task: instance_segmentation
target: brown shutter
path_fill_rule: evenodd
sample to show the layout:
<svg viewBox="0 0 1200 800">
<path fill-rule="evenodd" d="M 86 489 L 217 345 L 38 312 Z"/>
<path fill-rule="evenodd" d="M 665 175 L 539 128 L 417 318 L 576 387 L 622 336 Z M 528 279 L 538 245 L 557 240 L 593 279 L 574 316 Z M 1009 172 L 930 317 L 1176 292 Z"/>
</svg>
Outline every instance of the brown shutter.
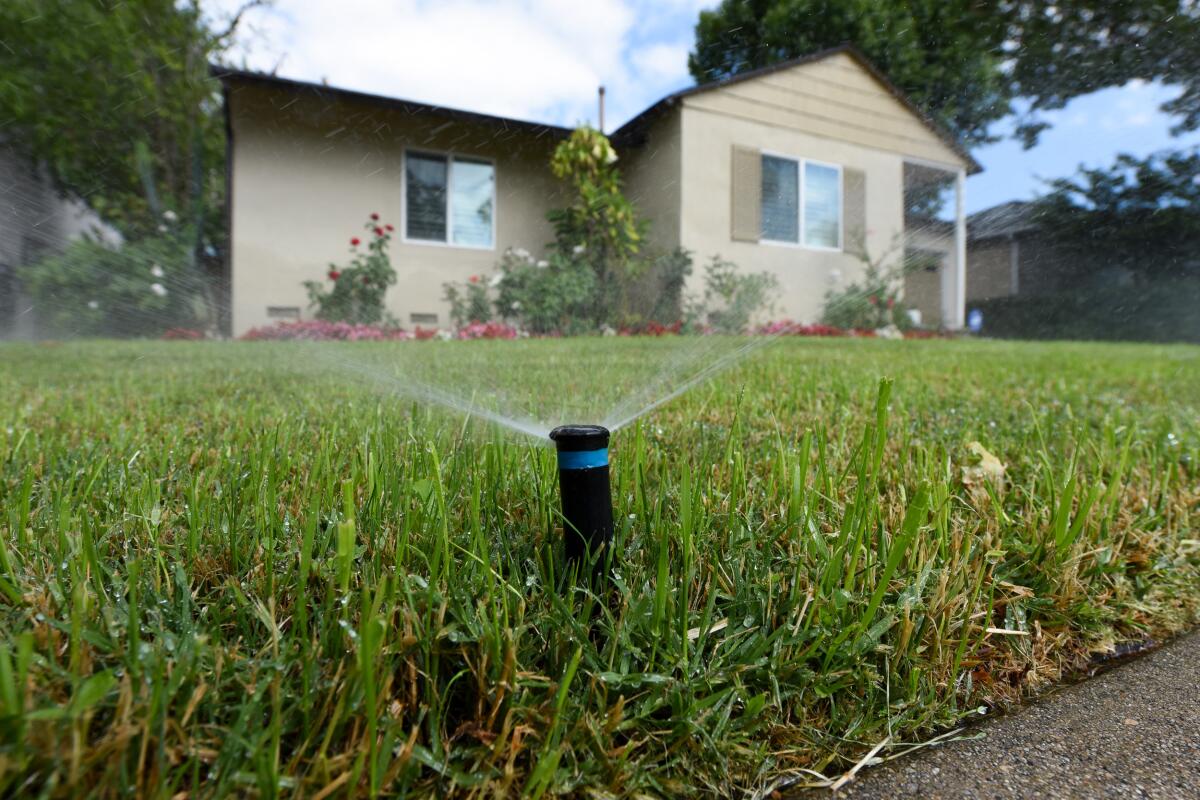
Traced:
<svg viewBox="0 0 1200 800">
<path fill-rule="evenodd" d="M 758 242 L 761 232 L 761 199 L 762 186 L 761 175 L 762 166 L 760 150 L 734 145 L 732 155 L 731 198 L 731 236 L 732 240 Z"/>
<path fill-rule="evenodd" d="M 866 175 L 864 171 L 847 167 L 843 167 L 843 249 L 849 254 L 863 258 L 867 257 L 866 248 Z"/>
</svg>

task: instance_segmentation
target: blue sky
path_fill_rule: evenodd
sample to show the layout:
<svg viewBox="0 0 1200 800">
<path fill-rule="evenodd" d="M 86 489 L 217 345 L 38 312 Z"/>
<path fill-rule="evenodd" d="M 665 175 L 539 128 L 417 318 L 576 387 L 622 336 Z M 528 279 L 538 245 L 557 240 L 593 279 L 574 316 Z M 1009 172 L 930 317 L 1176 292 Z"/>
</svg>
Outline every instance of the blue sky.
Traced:
<svg viewBox="0 0 1200 800">
<path fill-rule="evenodd" d="M 713 5 L 711 0 L 342 0 L 276 0 L 272 6 L 253 10 L 246 16 L 237 57 L 255 68 L 302 80 L 327 80 L 331 85 L 526 119 L 565 124 L 596 120 L 596 87 L 604 83 L 608 92 L 607 126 L 610 130 L 666 94 L 692 84 L 685 65 L 699 9 Z M 1170 138 L 1171 119 L 1157 110 L 1161 103 L 1178 93 L 1171 87 L 1138 81 L 1079 98 L 1049 117 L 1055 124 L 1029 152 L 1012 138 L 974 151 L 985 172 L 967 180 L 967 208 L 972 212 L 1011 199 L 1028 199 L 1043 187 L 1042 179 L 1072 175 L 1080 164 L 1099 166 L 1110 163 L 1119 151 L 1143 156 L 1162 148 L 1200 145 L 1200 133 Z M 228 15 L 242 0 L 205 0 L 204 6 L 214 19 Z M 1008 133 L 1009 125 L 1001 124 L 996 133 Z"/>
</svg>

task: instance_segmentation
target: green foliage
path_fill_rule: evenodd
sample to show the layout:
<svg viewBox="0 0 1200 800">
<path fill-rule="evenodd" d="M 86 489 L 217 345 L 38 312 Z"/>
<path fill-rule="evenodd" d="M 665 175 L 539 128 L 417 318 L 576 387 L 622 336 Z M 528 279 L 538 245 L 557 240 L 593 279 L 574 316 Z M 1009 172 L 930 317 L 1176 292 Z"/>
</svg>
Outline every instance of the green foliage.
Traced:
<svg viewBox="0 0 1200 800">
<path fill-rule="evenodd" d="M 323 281 L 304 281 L 311 307 L 316 309 L 315 316 L 321 320 L 359 324 L 396 324 L 386 310 L 385 299 L 387 288 L 396 283 L 396 275 L 388 253 L 393 227 L 379 222 L 378 214 L 372 214 L 364 226 L 366 242 L 365 249 L 359 236 L 350 240 L 351 259 L 347 265 L 330 264 L 327 276 L 332 285 L 328 289 Z"/>
<path fill-rule="evenodd" d="M 456 327 L 460 328 L 472 323 L 486 322 L 491 321 L 493 315 L 491 302 L 488 291 L 489 287 L 480 275 L 472 275 L 461 288 L 458 283 L 448 282 L 443 284 L 444 298 L 451 308 L 450 315 L 451 320 Z"/>
<path fill-rule="evenodd" d="M 590 263 L 580 258 L 572 258 L 559 252 L 551 252 L 546 259 L 536 259 L 524 250 L 508 250 L 500 262 L 495 307 L 501 317 L 515 322 L 523 329 L 536 334 L 560 333 L 569 335 L 596 331 L 593 314 L 593 306 L 597 292 L 597 278 Z"/>
<path fill-rule="evenodd" d="M 1200 276 L 1200 254 L 1196 253 L 1200 236 L 1200 151 L 1158 153 L 1142 159 L 1126 154 L 1119 155 L 1111 168 L 1081 168 L 1076 176 L 1052 181 L 1050 192 L 1034 203 L 1028 212 L 1061 252 L 1070 253 L 1073 261 L 1122 269 L 1144 280 Z"/>
<path fill-rule="evenodd" d="M 316 796 L 337 780 L 336 797 L 510 797 L 527 787 L 548 797 L 763 797 L 802 767 L 835 776 L 880 742 L 926 742 L 984 702 L 1005 705 L 1086 664 L 1090 654 L 1125 641 L 1161 640 L 1200 621 L 1200 554 L 1195 546 L 1200 455 L 1200 374 L 1196 347 L 964 341 L 783 340 L 615 435 L 611 471 L 616 528 L 614 581 L 601 597 L 574 588 L 564 569 L 555 454 L 395 395 L 395 386 L 335 365 L 362 360 L 372 374 L 393 375 L 398 351 L 427 353 L 431 373 L 471 374 L 479 363 L 502 364 L 506 385 L 535 397 L 604 390 L 632 364 L 662 364 L 676 341 L 596 337 L 426 345 L 206 342 L 79 343 L 5 346 L 0 375 L 0 725 L 5 747 L 0 796 L 20 796 L 45 786 L 53 796 Z M 962 479 L 976 440 L 1008 467 L 1003 475 L 967 486 Z"/>
<path fill-rule="evenodd" d="M 32 159 L 45 164 L 59 187 L 87 204 L 131 240 L 155 233 L 160 215 L 169 209 L 200 229 L 202 243 L 221 245 L 225 140 L 218 84 L 208 76 L 209 65 L 232 43 L 233 27 L 219 31 L 208 28 L 198 1 L 144 0 L 134 3 L 111 0 L 7 0 L 0 4 L 0 75 L 0 109 L 6 140 Z"/>
<path fill-rule="evenodd" d="M 204 301 L 208 284 L 195 265 L 190 251 L 191 233 L 185 229 L 118 245 L 86 237 L 71 244 L 64 252 L 21 268 L 18 274 L 34 302 L 36 318 L 42 333 L 54 336 L 104 336 L 125 337 L 156 336 L 171 328 L 213 328 L 216 321 L 207 316 L 208 307 Z"/>
<path fill-rule="evenodd" d="M 621 327 L 639 328 L 648 324 L 671 325 L 682 321 L 684 313 L 683 292 L 687 279 L 693 271 L 693 260 L 690 252 L 684 248 L 676 248 L 670 251 L 657 253 L 651 256 L 643 255 L 628 272 L 621 284 L 621 298 L 618 310 L 618 321 Z"/>
<path fill-rule="evenodd" d="M 704 290 L 702 298 L 693 301 L 688 311 L 688 329 L 706 328 L 718 333 L 742 333 L 748 331 L 757 314 L 769 314 L 773 306 L 772 301 L 778 289 L 778 280 L 774 274 L 766 271 L 746 274 L 739 272 L 737 265 L 714 255 L 704 269 Z"/>
<path fill-rule="evenodd" d="M 1200 7 L 1186 0 L 1065 0 L 1051 4 L 1035 0 L 724 0 L 716 9 L 701 12 L 689 68 L 697 82 L 711 81 L 851 41 L 921 108 L 971 145 L 989 141 L 988 126 L 1012 112 L 1014 98 L 1025 99 L 1016 132 L 1030 147 L 1047 124 L 1042 111 L 1060 108 L 1072 98 L 1134 79 L 1157 80 L 1184 86 L 1183 94 L 1164 108 L 1183 117 L 1179 129 L 1194 130 L 1200 122 Z"/>
<path fill-rule="evenodd" d="M 619 282 L 624 276 L 631 260 L 639 251 L 644 225 L 638 220 L 635 209 L 622 193 L 617 154 L 605 135 L 587 126 L 581 126 L 556 147 L 550 164 L 553 175 L 567 183 L 571 204 L 547 214 L 555 229 L 555 248 L 559 255 L 586 262 L 594 272 L 596 293 L 589 314 L 596 326 L 610 323 L 619 294 Z"/>
<path fill-rule="evenodd" d="M 874 330 L 892 325 L 903 331 L 912 327 L 911 319 L 900 297 L 903 276 L 907 268 L 919 265 L 906 265 L 899 269 L 884 268 L 878 263 L 867 261 L 860 280 L 852 282 L 842 288 L 829 290 L 826 294 L 821 320 L 823 324 L 845 329 L 862 330 Z"/>
<path fill-rule="evenodd" d="M 1164 278 L 1145 281 L 1134 287 L 1114 285 L 1071 289 L 1065 292 L 1040 295 L 1018 295 L 968 303 L 968 308 L 982 311 L 984 320 L 983 335 L 997 338 L 1170 342 L 1200 342 L 1200 277 L 1186 278 Z"/>
</svg>

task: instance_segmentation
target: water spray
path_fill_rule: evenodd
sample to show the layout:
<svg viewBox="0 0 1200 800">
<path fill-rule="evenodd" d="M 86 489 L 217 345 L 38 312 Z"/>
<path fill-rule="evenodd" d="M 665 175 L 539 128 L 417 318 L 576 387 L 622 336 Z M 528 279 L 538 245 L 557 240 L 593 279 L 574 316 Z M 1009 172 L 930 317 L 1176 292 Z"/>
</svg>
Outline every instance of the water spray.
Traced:
<svg viewBox="0 0 1200 800">
<path fill-rule="evenodd" d="M 556 443 L 559 472 L 560 490 L 567 559 L 571 561 L 594 558 L 603 559 L 602 549 L 613 539 L 613 520 L 608 455 L 609 429 L 598 425 L 563 425 L 550 432 L 550 438 Z"/>
</svg>

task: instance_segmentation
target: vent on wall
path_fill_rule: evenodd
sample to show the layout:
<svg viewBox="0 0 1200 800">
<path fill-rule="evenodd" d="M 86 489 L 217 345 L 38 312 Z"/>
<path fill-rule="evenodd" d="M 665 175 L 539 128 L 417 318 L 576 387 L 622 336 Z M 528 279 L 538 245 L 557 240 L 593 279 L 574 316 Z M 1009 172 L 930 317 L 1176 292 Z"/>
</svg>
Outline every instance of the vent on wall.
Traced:
<svg viewBox="0 0 1200 800">
<path fill-rule="evenodd" d="M 300 308 L 295 306 L 267 306 L 267 315 L 269 319 L 292 320 L 300 320 Z"/>
<path fill-rule="evenodd" d="M 423 324 L 434 325 L 438 324 L 438 314 L 434 313 L 410 313 L 410 322 L 414 324 Z"/>
</svg>

